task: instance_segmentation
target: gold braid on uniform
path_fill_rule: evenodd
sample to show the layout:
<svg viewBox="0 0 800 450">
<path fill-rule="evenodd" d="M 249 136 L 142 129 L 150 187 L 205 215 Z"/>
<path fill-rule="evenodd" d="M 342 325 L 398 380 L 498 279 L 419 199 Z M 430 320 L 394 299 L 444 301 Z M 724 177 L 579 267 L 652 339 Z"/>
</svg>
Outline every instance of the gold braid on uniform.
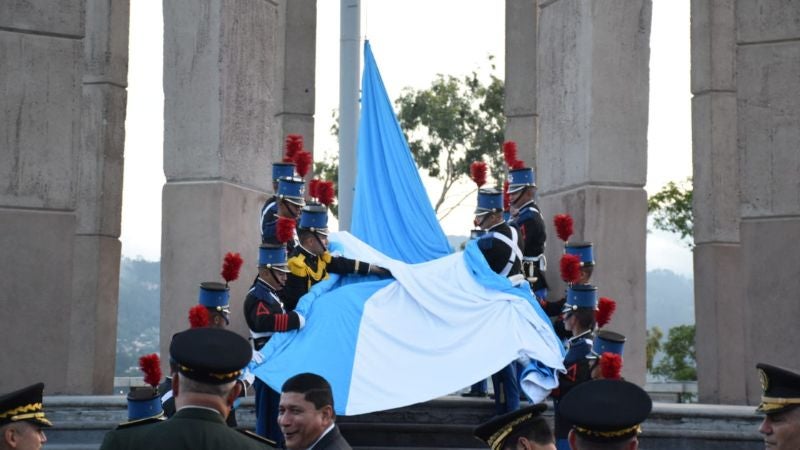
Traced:
<svg viewBox="0 0 800 450">
<path fill-rule="evenodd" d="M 530 413 L 517 418 L 509 423 L 507 425 L 496 432 L 487 440 L 487 442 L 492 450 L 499 450 L 504 440 L 512 431 L 514 427 L 523 422 L 531 418 L 534 414 Z"/>
<path fill-rule="evenodd" d="M 800 404 L 800 398 L 788 398 L 770 397 L 762 396 L 761 402 L 762 402 L 759 408 L 762 412 L 767 412 L 778 409 L 782 408 L 788 405 L 795 405 Z"/>
<path fill-rule="evenodd" d="M 590 430 L 586 428 L 575 426 L 575 430 L 582 434 L 589 436 L 595 436 L 603 438 L 613 438 L 620 437 L 626 435 L 637 435 L 641 433 L 641 425 L 638 424 L 621 430 L 611 431 L 598 431 Z"/>
<path fill-rule="evenodd" d="M 326 270 L 327 264 L 331 262 L 332 256 L 327 250 L 323 254 L 318 257 L 316 270 L 312 270 L 308 265 L 306 261 L 306 254 L 300 253 L 290 258 L 287 262 L 291 273 L 296 276 L 307 279 L 307 287 L 309 290 L 312 285 L 312 279 L 316 282 L 328 278 L 328 274 Z"/>
</svg>

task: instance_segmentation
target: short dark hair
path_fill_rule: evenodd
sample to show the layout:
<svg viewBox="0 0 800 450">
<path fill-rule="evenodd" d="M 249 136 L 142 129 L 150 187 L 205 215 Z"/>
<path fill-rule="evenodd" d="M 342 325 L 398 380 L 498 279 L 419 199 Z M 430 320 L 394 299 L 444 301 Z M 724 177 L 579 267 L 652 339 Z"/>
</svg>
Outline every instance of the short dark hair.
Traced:
<svg viewBox="0 0 800 450">
<path fill-rule="evenodd" d="M 302 373 L 289 378 L 282 386 L 281 393 L 299 393 L 304 395 L 304 399 L 314 404 L 315 408 L 318 409 L 330 405 L 333 409 L 334 403 L 331 386 L 325 378 L 316 374 L 310 373 Z"/>
<path fill-rule="evenodd" d="M 595 310 L 590 308 L 584 308 L 580 307 L 573 310 L 571 314 L 575 316 L 578 323 L 582 328 L 589 329 L 593 328 L 595 324 Z"/>
<path fill-rule="evenodd" d="M 551 429 L 543 416 L 537 416 L 517 426 L 508 436 L 504 441 L 504 449 L 515 449 L 517 440 L 522 437 L 534 442 L 539 445 L 545 445 L 554 443 L 554 437 Z"/>
</svg>

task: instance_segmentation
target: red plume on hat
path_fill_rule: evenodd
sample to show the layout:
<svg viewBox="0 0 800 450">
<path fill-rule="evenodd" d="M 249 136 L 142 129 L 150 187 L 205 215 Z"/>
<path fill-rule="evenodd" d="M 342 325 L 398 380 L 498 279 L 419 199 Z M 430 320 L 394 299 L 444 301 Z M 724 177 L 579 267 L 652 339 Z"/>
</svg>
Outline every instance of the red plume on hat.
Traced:
<svg viewBox="0 0 800 450">
<path fill-rule="evenodd" d="M 296 221 L 293 219 L 285 217 L 278 217 L 276 228 L 276 237 L 279 242 L 285 243 L 291 240 L 294 236 L 294 231 L 296 227 Z"/>
<path fill-rule="evenodd" d="M 305 177 L 310 170 L 313 160 L 311 153 L 304 150 L 303 151 L 297 152 L 294 156 L 294 162 L 296 166 L 296 171 L 300 177 Z"/>
<path fill-rule="evenodd" d="M 602 378 L 605 379 L 617 380 L 621 378 L 621 372 L 623 364 L 622 361 L 622 357 L 618 354 L 610 352 L 603 352 L 599 361 Z"/>
<path fill-rule="evenodd" d="M 598 302 L 598 308 L 595 312 L 595 317 L 598 327 L 602 328 L 604 326 L 609 323 L 616 309 L 616 302 L 612 299 L 605 297 L 601 297 Z"/>
<path fill-rule="evenodd" d="M 332 181 L 321 181 L 317 188 L 318 199 L 320 203 L 324 205 L 329 207 L 333 202 L 335 196 L 335 192 L 334 187 Z"/>
<path fill-rule="evenodd" d="M 568 283 L 575 283 L 579 281 L 580 277 L 580 259 L 577 255 L 565 254 L 561 256 L 560 265 L 561 279 Z"/>
<path fill-rule="evenodd" d="M 289 134 L 286 138 L 284 159 L 282 160 L 285 162 L 294 162 L 294 159 L 297 153 L 303 150 L 303 139 L 302 135 L 296 134 Z"/>
<path fill-rule="evenodd" d="M 572 217 L 568 214 L 558 214 L 554 216 L 554 222 L 559 239 L 560 239 L 566 243 L 569 239 L 573 233 L 573 228 L 574 222 Z"/>
<path fill-rule="evenodd" d="M 154 354 L 145 355 L 139 358 L 139 366 L 144 374 L 144 381 L 155 389 L 159 385 L 162 375 L 160 367 L 160 362 L 158 354 L 152 353 Z"/>
<path fill-rule="evenodd" d="M 227 252 L 224 258 L 221 274 L 226 283 L 226 287 L 229 282 L 237 280 L 238 279 L 240 270 L 243 263 L 243 259 L 239 253 Z"/>
<path fill-rule="evenodd" d="M 203 328 L 209 326 L 210 322 L 210 315 L 208 310 L 205 306 L 201 305 L 196 305 L 189 310 L 189 322 L 191 328 Z"/>
<path fill-rule="evenodd" d="M 506 163 L 509 168 L 514 168 L 515 163 L 518 161 L 517 156 L 517 144 L 513 141 L 507 141 L 503 143 L 503 150 L 504 158 Z"/>
<path fill-rule="evenodd" d="M 479 188 L 483 186 L 486 182 L 487 168 L 486 163 L 482 161 L 473 161 L 470 166 L 470 177 L 476 184 Z"/>
<path fill-rule="evenodd" d="M 309 181 L 309 187 L 308 191 L 311 198 L 317 198 L 318 196 L 318 187 L 321 181 L 321 180 L 317 178 L 314 178 Z"/>
<path fill-rule="evenodd" d="M 510 209 L 510 196 L 508 192 L 509 184 L 509 180 L 506 179 L 503 184 L 503 207 L 504 211 L 509 211 Z"/>
</svg>

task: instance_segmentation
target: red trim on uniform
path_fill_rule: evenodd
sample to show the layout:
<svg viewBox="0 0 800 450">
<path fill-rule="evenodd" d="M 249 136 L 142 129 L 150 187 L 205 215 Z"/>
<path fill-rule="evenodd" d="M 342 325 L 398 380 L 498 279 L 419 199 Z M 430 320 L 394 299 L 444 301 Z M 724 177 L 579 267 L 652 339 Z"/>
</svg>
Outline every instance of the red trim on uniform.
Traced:
<svg viewBox="0 0 800 450">
<path fill-rule="evenodd" d="M 568 379 L 573 382 L 576 380 L 577 374 L 577 363 L 572 365 L 567 369 L 567 370 L 566 374 L 564 376 Z"/>
<path fill-rule="evenodd" d="M 261 302 L 259 302 L 257 307 L 256 316 L 269 315 L 270 313 L 269 309 L 267 308 L 265 303 Z"/>
</svg>

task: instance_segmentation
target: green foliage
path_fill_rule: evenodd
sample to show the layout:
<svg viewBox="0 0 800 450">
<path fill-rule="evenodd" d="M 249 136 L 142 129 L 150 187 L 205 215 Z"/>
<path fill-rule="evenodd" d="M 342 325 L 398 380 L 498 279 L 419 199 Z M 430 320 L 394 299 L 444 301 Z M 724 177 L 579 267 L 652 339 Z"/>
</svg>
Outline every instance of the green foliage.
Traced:
<svg viewBox="0 0 800 450">
<path fill-rule="evenodd" d="M 663 331 L 657 326 L 655 326 L 650 329 L 646 330 L 646 367 L 648 371 L 652 371 L 654 358 L 657 352 L 661 350 L 661 340 L 663 336 Z"/>
<path fill-rule="evenodd" d="M 691 241 L 693 237 L 693 218 L 692 201 L 693 191 L 692 178 L 688 177 L 684 182 L 677 184 L 671 181 L 664 186 L 660 191 L 648 199 L 648 213 L 652 214 L 655 228 L 662 230 L 679 234 L 681 239 L 685 240 L 690 249 L 693 245 Z"/>
<path fill-rule="evenodd" d="M 505 118 L 503 113 L 504 85 L 502 80 L 491 74 L 489 84 L 483 84 L 476 72 L 463 78 L 439 75 L 428 89 L 418 90 L 406 88 L 395 103 L 398 108 L 398 118 L 412 153 L 419 167 L 426 169 L 429 175 L 442 181 L 442 189 L 434 207 L 437 212 L 447 196 L 449 190 L 462 177 L 469 176 L 470 164 L 474 161 L 485 160 L 495 181 L 504 180 L 502 147 Z"/>
<path fill-rule="evenodd" d="M 656 366 L 652 373 L 656 375 L 665 377 L 667 379 L 679 381 L 690 381 L 697 380 L 696 367 L 695 338 L 695 325 L 680 325 L 670 329 L 666 343 L 662 346 L 665 356 Z"/>
</svg>

